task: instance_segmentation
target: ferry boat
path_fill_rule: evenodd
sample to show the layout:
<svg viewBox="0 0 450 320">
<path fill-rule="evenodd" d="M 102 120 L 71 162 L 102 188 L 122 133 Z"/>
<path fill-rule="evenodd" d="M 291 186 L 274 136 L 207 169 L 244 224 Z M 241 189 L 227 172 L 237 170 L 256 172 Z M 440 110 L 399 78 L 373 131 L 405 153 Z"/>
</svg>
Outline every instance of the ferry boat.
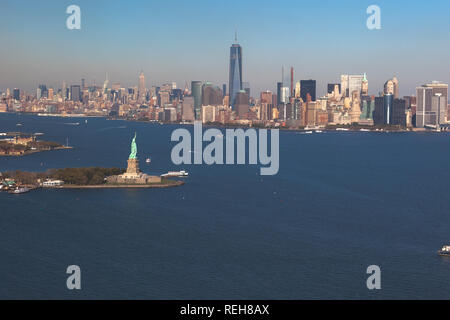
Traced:
<svg viewBox="0 0 450 320">
<path fill-rule="evenodd" d="M 440 250 L 439 249 L 438 254 L 441 256 L 445 256 L 450 257 L 450 246 L 445 246 Z"/>
<path fill-rule="evenodd" d="M 189 176 L 189 173 L 185 171 L 180 171 L 178 172 L 169 172 L 166 174 L 161 175 L 161 177 L 185 177 Z"/>
<path fill-rule="evenodd" d="M 25 187 L 18 187 L 10 191 L 11 194 L 21 194 L 25 193 L 30 192 L 30 189 Z"/>
</svg>

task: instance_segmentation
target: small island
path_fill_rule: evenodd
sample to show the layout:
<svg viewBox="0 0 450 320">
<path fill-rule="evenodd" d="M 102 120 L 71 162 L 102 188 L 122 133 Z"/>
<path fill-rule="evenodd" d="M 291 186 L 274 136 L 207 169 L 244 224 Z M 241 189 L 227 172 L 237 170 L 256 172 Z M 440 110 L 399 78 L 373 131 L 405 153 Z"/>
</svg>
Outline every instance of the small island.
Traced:
<svg viewBox="0 0 450 320">
<path fill-rule="evenodd" d="M 25 172 L 21 171 L 5 172 L 0 175 L 0 183 L 3 187 L 0 190 L 9 191 L 12 193 L 24 193 L 37 188 L 60 189 L 90 189 L 113 188 L 164 188 L 175 187 L 184 185 L 184 181 L 173 180 L 159 176 L 153 176 L 142 173 L 139 169 L 139 162 L 137 155 L 136 133 L 131 146 L 131 153 L 129 157 L 127 169 L 94 167 L 86 168 L 75 168 L 55 169 L 42 173 Z"/>
<path fill-rule="evenodd" d="M 73 149 L 68 146 L 64 146 L 60 144 L 55 142 L 43 141 L 37 141 L 36 135 L 19 133 L 11 133 L 9 134 L 3 134 L 6 136 L 11 136 L 14 138 L 7 138 L 0 140 L 0 156 L 23 156 L 35 153 L 47 151 L 67 149 Z"/>
</svg>

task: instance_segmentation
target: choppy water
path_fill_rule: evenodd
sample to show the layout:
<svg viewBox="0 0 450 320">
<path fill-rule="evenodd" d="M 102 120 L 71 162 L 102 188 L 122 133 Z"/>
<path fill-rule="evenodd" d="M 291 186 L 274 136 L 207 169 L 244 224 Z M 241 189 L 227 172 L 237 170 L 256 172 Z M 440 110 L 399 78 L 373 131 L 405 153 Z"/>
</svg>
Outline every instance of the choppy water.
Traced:
<svg viewBox="0 0 450 320">
<path fill-rule="evenodd" d="M 44 139 L 65 143 L 67 136 L 75 149 L 36 154 L 20 158 L 0 158 L 0 171 L 16 170 L 42 171 L 51 168 L 93 166 L 125 166 L 131 138 L 137 130 L 140 159 L 153 158 L 150 167 L 141 161 L 143 172 L 160 174 L 172 170 L 186 169 L 191 175 L 184 187 L 164 190 L 66 190 L 38 191 L 18 196 L 0 193 L 0 298 L 60 298 L 219 299 L 381 299 L 450 298 L 450 259 L 437 257 L 436 251 L 444 244 L 450 244 L 449 134 L 394 134 L 342 132 L 311 135 L 282 132 L 280 136 L 280 174 L 273 177 L 261 177 L 257 166 L 172 166 L 170 159 L 172 126 L 98 119 L 66 119 L 2 114 L 0 118 L 0 131 L 44 132 Z M 82 291 L 70 293 L 66 288 L 66 267 L 75 264 L 82 268 Z M 366 287 L 366 268 L 374 264 L 382 268 L 382 291 L 370 292 Z M 80 122 L 79 126 L 68 124 Z"/>
</svg>

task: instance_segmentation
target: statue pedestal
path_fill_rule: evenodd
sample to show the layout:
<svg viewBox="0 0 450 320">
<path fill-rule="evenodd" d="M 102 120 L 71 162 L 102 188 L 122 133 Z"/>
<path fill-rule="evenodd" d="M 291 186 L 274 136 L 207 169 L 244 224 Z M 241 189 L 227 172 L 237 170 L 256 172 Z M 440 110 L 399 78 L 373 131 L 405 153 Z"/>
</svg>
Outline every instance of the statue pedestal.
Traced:
<svg viewBox="0 0 450 320">
<path fill-rule="evenodd" d="M 139 175 L 140 172 L 139 167 L 139 163 L 138 159 L 129 159 L 128 161 L 127 172 L 125 173 L 130 174 Z"/>
<path fill-rule="evenodd" d="M 126 173 L 122 175 L 122 177 L 128 179 L 132 179 L 139 178 L 141 175 L 139 168 L 139 163 L 138 159 L 129 159 Z"/>
</svg>

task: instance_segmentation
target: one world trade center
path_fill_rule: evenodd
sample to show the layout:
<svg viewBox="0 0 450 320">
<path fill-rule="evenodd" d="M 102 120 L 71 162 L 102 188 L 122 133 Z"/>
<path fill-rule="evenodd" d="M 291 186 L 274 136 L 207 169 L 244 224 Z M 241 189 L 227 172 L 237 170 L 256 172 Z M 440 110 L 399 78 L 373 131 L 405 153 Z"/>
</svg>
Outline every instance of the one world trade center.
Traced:
<svg viewBox="0 0 450 320">
<path fill-rule="evenodd" d="M 237 36 L 235 42 L 230 49 L 230 61 L 229 84 L 229 100 L 233 110 L 235 110 L 235 105 L 237 93 L 242 90 L 243 85 L 242 82 L 242 50 L 241 46 L 237 42 Z"/>
</svg>

